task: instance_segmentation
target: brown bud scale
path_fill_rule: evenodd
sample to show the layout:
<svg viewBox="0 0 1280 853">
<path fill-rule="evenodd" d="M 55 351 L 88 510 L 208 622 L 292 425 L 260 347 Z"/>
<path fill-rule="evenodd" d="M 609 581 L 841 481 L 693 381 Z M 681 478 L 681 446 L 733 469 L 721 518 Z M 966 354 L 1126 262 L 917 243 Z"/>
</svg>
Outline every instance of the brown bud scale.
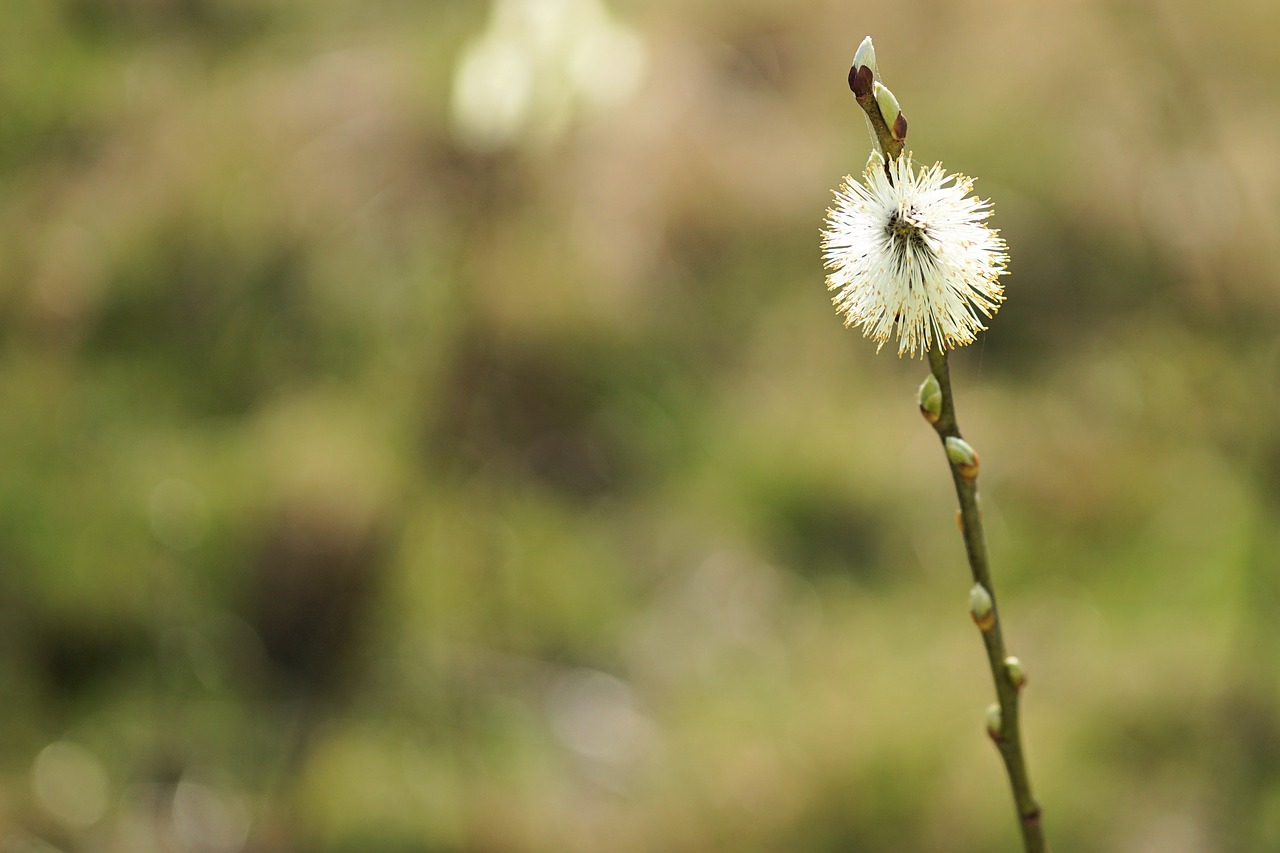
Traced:
<svg viewBox="0 0 1280 853">
<path fill-rule="evenodd" d="M 903 113 L 900 110 L 892 125 L 891 131 L 895 140 L 902 142 L 906 140 L 908 124 Z"/>
<path fill-rule="evenodd" d="M 871 97 L 874 84 L 874 76 L 871 67 L 865 66 L 851 67 L 849 75 L 849 86 L 854 95 L 860 100 Z"/>
</svg>

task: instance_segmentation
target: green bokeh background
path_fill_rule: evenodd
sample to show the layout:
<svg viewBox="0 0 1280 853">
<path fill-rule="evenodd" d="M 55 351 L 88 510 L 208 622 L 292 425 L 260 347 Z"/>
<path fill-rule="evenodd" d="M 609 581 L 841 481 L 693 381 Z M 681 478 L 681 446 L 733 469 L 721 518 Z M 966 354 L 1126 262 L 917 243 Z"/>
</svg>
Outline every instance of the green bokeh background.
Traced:
<svg viewBox="0 0 1280 853">
<path fill-rule="evenodd" d="M 1280 5 L 1120 0 L 866 3 L 615 0 L 610 10 L 644 48 L 638 89 L 609 108 L 579 109 L 488 149 L 466 143 L 450 122 L 455 69 L 490 17 L 478 0 L 11 0 L 0 5 L 0 839 L 5 850 L 152 851 L 1014 851 L 1018 844 L 1006 782 L 982 726 L 992 693 L 980 643 L 965 612 L 968 584 L 945 460 L 912 400 L 925 370 L 843 330 L 824 289 L 817 234 L 834 185 L 864 165 L 869 140 L 844 78 L 855 47 L 868 32 L 909 121 L 915 157 L 976 176 L 1011 250 L 1008 301 L 986 334 L 952 359 L 962 426 L 983 457 L 983 501 L 1008 640 L 1031 674 L 1023 706 L 1029 758 L 1055 850 L 1172 852 L 1280 850 L 1280 240 Z"/>
</svg>

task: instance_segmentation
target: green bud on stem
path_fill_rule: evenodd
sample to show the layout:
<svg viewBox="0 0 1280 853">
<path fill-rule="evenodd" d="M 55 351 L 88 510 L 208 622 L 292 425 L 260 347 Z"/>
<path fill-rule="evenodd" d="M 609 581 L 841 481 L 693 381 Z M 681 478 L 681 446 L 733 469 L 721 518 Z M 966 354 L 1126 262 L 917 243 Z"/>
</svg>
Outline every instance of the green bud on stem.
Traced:
<svg viewBox="0 0 1280 853">
<path fill-rule="evenodd" d="M 980 462 L 977 454 L 973 447 L 961 438 L 954 436 L 946 437 L 945 444 L 947 456 L 963 477 L 968 480 L 975 480 L 978 474 Z"/>
<path fill-rule="evenodd" d="M 986 729 L 989 736 L 995 741 L 1000 741 L 1003 737 L 1003 727 L 1002 712 L 999 704 L 993 703 L 988 708 L 986 714 Z"/>
<path fill-rule="evenodd" d="M 918 404 L 923 417 L 931 424 L 937 424 L 941 416 L 942 402 L 941 389 L 937 380 L 933 374 L 929 374 L 918 390 Z"/>
<path fill-rule="evenodd" d="M 1005 670 L 1010 682 L 1017 690 L 1021 690 L 1025 684 L 1027 679 L 1025 670 L 1020 660 L 1015 656 L 1007 656 L 1004 661 Z"/>
<path fill-rule="evenodd" d="M 888 87 L 876 80 L 873 87 L 874 95 L 881 112 L 887 124 L 891 127 L 901 112 L 897 98 Z"/>
<path fill-rule="evenodd" d="M 996 616 L 993 598 L 985 587 L 979 583 L 975 583 L 969 593 L 969 612 L 974 622 L 984 634 L 990 631 L 995 627 Z"/>
</svg>

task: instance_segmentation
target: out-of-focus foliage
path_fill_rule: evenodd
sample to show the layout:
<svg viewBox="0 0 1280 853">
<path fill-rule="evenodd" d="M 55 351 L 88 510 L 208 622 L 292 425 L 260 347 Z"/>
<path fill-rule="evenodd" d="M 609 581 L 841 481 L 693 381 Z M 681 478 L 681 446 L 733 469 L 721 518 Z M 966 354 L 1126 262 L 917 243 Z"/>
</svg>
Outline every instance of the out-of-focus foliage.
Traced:
<svg viewBox="0 0 1280 853">
<path fill-rule="evenodd" d="M 865 33 L 909 119 L 915 159 L 976 175 L 1011 249 L 1008 302 L 981 341 L 953 358 L 962 423 L 983 457 L 983 494 L 1008 637 L 1030 672 L 1023 725 L 1051 839 L 1063 850 L 1255 851 L 1280 847 L 1280 586 L 1280 243 L 1276 243 L 1280 136 L 1280 6 L 1256 0 L 1219 8 L 1186 2 L 812 4 L 555 0 L 340 3 L 335 0 L 19 0 L 0 4 L 0 834 L 6 849 L 83 851 L 1013 851 L 1013 810 L 981 720 L 991 687 L 964 603 L 968 585 L 943 455 L 913 406 L 922 365 L 884 355 L 841 327 L 824 290 L 816 237 L 833 186 L 863 166 L 869 143 L 844 75 Z"/>
</svg>

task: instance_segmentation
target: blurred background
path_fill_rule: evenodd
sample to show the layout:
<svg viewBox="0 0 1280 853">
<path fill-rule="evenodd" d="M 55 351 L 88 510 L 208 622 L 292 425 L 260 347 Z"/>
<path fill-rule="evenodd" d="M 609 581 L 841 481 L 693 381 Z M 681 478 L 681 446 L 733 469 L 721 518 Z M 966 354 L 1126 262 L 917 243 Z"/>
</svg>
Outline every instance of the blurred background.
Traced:
<svg viewBox="0 0 1280 853">
<path fill-rule="evenodd" d="M 1012 851 L 1019 848 L 1005 777 L 982 726 L 993 689 L 965 604 L 969 585 L 944 458 L 913 400 L 925 370 L 843 329 L 825 291 L 817 238 L 833 187 L 865 164 L 870 139 L 845 81 L 853 51 L 867 33 L 907 116 L 916 160 L 975 175 L 1011 248 L 1006 305 L 979 342 L 952 357 L 961 422 L 983 459 L 983 499 L 1008 641 L 1030 670 L 1023 715 L 1031 768 L 1056 850 L 1280 851 L 1280 241 L 1276 240 L 1280 186 L 1280 5 L 1117 0 L 786 4 L 761 0 L 15 0 L 0 8 L 0 848 L 17 851 L 511 851 Z"/>
</svg>

